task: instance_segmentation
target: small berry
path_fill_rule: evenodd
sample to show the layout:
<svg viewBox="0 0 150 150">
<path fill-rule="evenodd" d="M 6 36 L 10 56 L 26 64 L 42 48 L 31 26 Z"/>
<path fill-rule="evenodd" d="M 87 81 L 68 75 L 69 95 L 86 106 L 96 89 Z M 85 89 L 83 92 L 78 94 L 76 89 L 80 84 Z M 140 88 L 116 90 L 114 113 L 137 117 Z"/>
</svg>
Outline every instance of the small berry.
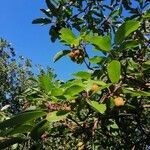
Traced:
<svg viewBox="0 0 150 150">
<path fill-rule="evenodd" d="M 101 88 L 96 84 L 93 84 L 91 88 L 91 91 L 96 92 Z"/>
<path fill-rule="evenodd" d="M 122 97 L 118 97 L 114 99 L 114 102 L 115 106 L 119 107 L 120 106 L 124 106 L 125 102 Z"/>
</svg>

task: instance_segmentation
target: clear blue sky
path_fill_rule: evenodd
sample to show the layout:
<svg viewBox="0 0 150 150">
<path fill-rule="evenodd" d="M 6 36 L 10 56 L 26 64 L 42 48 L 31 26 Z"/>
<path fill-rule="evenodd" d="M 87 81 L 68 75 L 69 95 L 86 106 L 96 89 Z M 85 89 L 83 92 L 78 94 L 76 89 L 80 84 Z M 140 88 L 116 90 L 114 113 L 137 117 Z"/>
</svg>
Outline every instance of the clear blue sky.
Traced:
<svg viewBox="0 0 150 150">
<path fill-rule="evenodd" d="M 44 26 L 34 25 L 31 23 L 33 19 L 35 19 L 42 16 L 42 14 L 39 9 L 42 8 L 46 8 L 44 1 L 45 0 L 1 0 L 0 11 L 0 37 L 4 38 L 10 42 L 11 42 L 16 51 L 17 55 L 22 55 L 26 58 L 28 58 L 32 60 L 33 64 L 40 64 L 44 67 L 49 66 L 54 69 L 56 74 L 57 74 L 59 79 L 64 80 L 66 80 L 72 77 L 71 74 L 74 72 L 85 69 L 85 66 L 81 65 L 81 66 L 71 62 L 67 57 L 62 59 L 59 61 L 55 63 L 53 63 L 53 57 L 58 51 L 63 49 L 62 45 L 59 42 L 55 43 L 51 43 L 50 38 L 48 34 L 49 26 Z"/>
</svg>

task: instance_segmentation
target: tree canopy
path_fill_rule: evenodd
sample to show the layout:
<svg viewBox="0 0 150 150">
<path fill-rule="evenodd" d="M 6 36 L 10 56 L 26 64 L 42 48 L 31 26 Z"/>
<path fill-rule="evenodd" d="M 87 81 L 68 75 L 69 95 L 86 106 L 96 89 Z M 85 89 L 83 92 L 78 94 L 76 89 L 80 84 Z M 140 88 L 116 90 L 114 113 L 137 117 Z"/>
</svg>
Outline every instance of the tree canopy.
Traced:
<svg viewBox="0 0 150 150">
<path fill-rule="evenodd" d="M 63 57 L 67 57 L 77 64 L 85 64 L 88 70 L 77 72 L 73 74 L 74 78 L 65 82 L 57 79 L 52 70 L 43 71 L 36 77 L 34 77 L 34 84 L 28 86 L 20 95 L 23 100 L 26 100 L 27 104 L 21 112 L 5 120 L 0 123 L 0 130 L 1 137 L 0 148 L 21 149 L 51 149 L 70 150 L 74 149 L 82 150 L 86 149 L 91 150 L 107 149 L 112 150 L 120 149 L 127 150 L 141 149 L 145 150 L 150 144 L 150 117 L 149 119 L 150 111 L 149 109 L 150 105 L 149 99 L 150 95 L 150 73 L 149 22 L 150 15 L 149 8 L 150 4 L 148 0 L 129 0 L 125 1 L 121 0 L 81 0 L 77 1 L 73 0 L 44 0 L 48 8 L 40 9 L 46 18 L 40 18 L 33 20 L 32 24 L 50 25 L 49 33 L 52 42 L 58 40 L 67 48 L 57 53 L 54 58 L 54 63 Z"/>
</svg>

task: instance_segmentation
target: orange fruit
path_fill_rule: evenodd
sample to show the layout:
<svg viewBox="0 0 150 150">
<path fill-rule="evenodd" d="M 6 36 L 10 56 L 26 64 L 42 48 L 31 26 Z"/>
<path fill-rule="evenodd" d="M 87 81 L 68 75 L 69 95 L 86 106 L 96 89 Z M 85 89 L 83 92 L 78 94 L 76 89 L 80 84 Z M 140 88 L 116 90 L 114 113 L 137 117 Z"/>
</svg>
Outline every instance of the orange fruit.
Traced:
<svg viewBox="0 0 150 150">
<path fill-rule="evenodd" d="M 75 56 L 76 55 L 79 55 L 80 54 L 80 50 L 78 49 L 74 51 Z"/>
<path fill-rule="evenodd" d="M 69 57 L 74 58 L 75 55 L 74 52 L 70 52 L 68 55 Z"/>
<path fill-rule="evenodd" d="M 101 88 L 96 84 L 94 83 L 91 88 L 91 91 L 96 92 Z"/>
<path fill-rule="evenodd" d="M 115 106 L 119 107 L 120 106 L 124 106 L 125 102 L 122 97 L 118 97 L 114 99 L 114 102 Z"/>
</svg>

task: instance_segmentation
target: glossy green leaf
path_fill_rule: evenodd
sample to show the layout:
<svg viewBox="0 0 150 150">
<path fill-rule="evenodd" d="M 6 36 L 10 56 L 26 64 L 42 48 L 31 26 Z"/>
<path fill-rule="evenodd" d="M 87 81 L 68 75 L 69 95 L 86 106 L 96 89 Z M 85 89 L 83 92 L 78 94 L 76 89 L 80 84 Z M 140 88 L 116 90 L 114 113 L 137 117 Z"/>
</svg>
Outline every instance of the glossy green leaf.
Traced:
<svg viewBox="0 0 150 150">
<path fill-rule="evenodd" d="M 85 79 L 89 79 L 91 77 L 91 73 L 83 71 L 79 71 L 79 72 L 73 74 L 73 76 L 77 77 L 78 78 Z"/>
<path fill-rule="evenodd" d="M 112 83 L 117 83 L 119 81 L 121 73 L 121 65 L 119 61 L 115 60 L 114 60 L 110 62 L 107 67 L 107 71 L 109 78 L 110 79 Z"/>
<path fill-rule="evenodd" d="M 129 40 L 131 41 L 126 41 L 121 44 L 120 49 L 129 49 L 137 47 L 139 44 L 139 42 L 134 40 Z"/>
<path fill-rule="evenodd" d="M 88 60 L 92 63 L 97 64 L 101 62 L 104 58 L 105 57 L 95 56 L 91 58 Z"/>
<path fill-rule="evenodd" d="M 84 87 L 77 85 L 73 85 L 69 87 L 64 91 L 64 93 L 62 94 L 66 95 L 73 96 L 80 93 L 80 92 L 84 90 Z"/>
<path fill-rule="evenodd" d="M 101 113 L 102 114 L 104 114 L 106 110 L 106 105 L 105 104 L 101 104 L 95 101 L 88 101 L 88 103 L 91 107 L 92 106 L 93 109 Z"/>
<path fill-rule="evenodd" d="M 130 21 L 127 21 L 121 25 L 115 34 L 115 44 L 119 44 L 122 43 L 123 39 L 124 41 L 126 37 L 130 35 L 130 33 L 134 32 L 135 31 L 140 27 L 140 23 L 138 21 L 132 20 L 128 20 Z"/>
<path fill-rule="evenodd" d="M 30 111 L 24 112 L 13 117 L 9 119 L 4 121 L 1 123 L 0 124 L 0 129 L 9 128 L 17 126 L 22 125 L 32 120 L 36 120 L 35 119 L 45 115 L 47 114 L 43 111 L 41 110 L 36 110 L 34 111 Z"/>
<path fill-rule="evenodd" d="M 93 39 L 92 37 L 90 42 L 94 45 L 97 50 L 101 50 L 105 52 L 109 52 L 111 49 L 111 41 L 110 36 L 94 36 Z"/>
<path fill-rule="evenodd" d="M 60 36 L 61 40 L 67 44 L 69 44 L 69 45 L 73 43 L 76 38 L 74 34 L 70 29 L 66 28 L 62 28 L 60 31 Z"/>
<path fill-rule="evenodd" d="M 7 135 L 12 135 L 20 133 L 27 133 L 31 131 L 33 127 L 32 125 L 22 125 L 20 126 L 14 128 L 14 129 L 7 133 Z"/>
<path fill-rule="evenodd" d="M 63 94 L 63 90 L 60 88 L 54 88 L 53 90 L 52 88 L 51 95 L 54 96 L 59 96 Z"/>
<path fill-rule="evenodd" d="M 58 52 L 54 57 L 54 62 L 58 61 L 59 59 L 66 55 L 71 51 L 69 50 L 65 50 Z"/>
<path fill-rule="evenodd" d="M 48 114 L 46 118 L 49 122 L 54 122 L 58 121 L 63 120 L 66 118 L 69 113 L 69 111 L 59 110 L 61 111 L 54 111 Z"/>
</svg>

